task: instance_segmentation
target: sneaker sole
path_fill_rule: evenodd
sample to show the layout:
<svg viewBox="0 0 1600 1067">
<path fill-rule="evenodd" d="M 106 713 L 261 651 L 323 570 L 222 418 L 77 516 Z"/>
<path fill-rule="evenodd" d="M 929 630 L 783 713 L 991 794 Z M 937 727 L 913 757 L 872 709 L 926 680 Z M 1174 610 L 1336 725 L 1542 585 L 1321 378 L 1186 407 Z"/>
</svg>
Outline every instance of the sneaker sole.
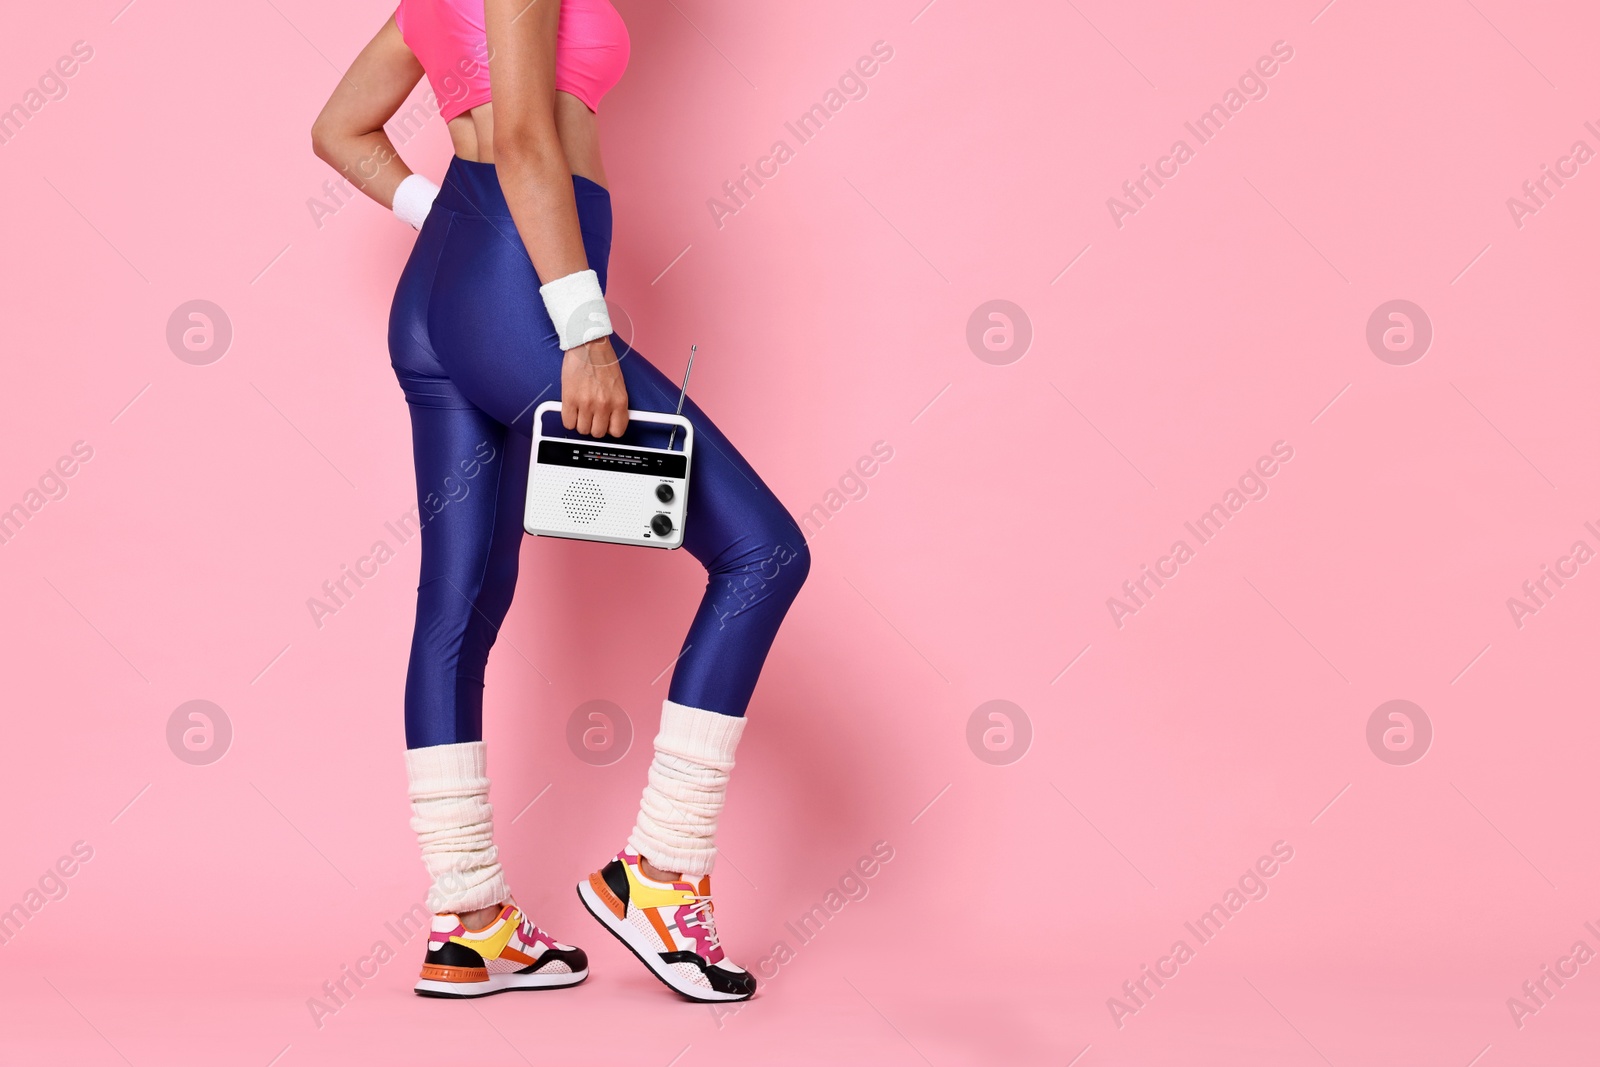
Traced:
<svg viewBox="0 0 1600 1067">
<path fill-rule="evenodd" d="M 590 972 L 586 969 L 580 972 L 545 974 L 521 974 L 514 972 L 492 975 L 482 982 L 448 982 L 429 979 L 419 979 L 413 991 L 422 996 L 456 999 L 471 999 L 509 991 L 550 989 L 570 987 L 585 980 Z"/>
<path fill-rule="evenodd" d="M 748 1000 L 752 994 L 727 994 L 689 983 L 667 964 L 659 962 L 659 952 L 644 940 L 643 935 L 624 920 L 619 920 L 594 893 L 588 882 L 580 882 L 576 888 L 581 901 L 590 914 L 638 958 L 655 977 L 675 992 L 693 1001 L 704 1003 L 719 1003 Z"/>
</svg>

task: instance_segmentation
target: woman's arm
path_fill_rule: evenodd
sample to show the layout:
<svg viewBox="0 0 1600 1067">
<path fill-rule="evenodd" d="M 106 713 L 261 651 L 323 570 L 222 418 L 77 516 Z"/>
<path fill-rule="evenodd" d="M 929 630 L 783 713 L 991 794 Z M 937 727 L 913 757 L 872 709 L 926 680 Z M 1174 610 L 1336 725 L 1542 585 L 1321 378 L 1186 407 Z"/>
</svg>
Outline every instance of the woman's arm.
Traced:
<svg viewBox="0 0 1600 1067">
<path fill-rule="evenodd" d="M 543 283 L 589 268 L 581 236 L 569 165 L 558 135 L 555 117 L 555 62 L 560 0 L 485 0 L 485 13 L 493 97 L 493 143 L 495 164 L 508 205 L 538 275 Z"/>
<path fill-rule="evenodd" d="M 336 169 L 356 188 L 387 208 L 392 207 L 395 190 L 410 173 L 382 126 L 394 115 L 423 75 L 423 68 L 406 45 L 392 16 L 356 58 L 312 126 L 313 152 Z"/>
<path fill-rule="evenodd" d="M 560 0 L 484 0 L 493 99 L 493 151 L 499 180 L 514 221 L 540 280 L 546 283 L 589 268 L 582 240 L 570 168 L 558 135 L 555 117 L 555 69 Z M 627 392 L 608 336 L 566 350 L 562 373 L 562 410 L 564 426 L 592 436 L 622 435 L 627 423 Z"/>
</svg>

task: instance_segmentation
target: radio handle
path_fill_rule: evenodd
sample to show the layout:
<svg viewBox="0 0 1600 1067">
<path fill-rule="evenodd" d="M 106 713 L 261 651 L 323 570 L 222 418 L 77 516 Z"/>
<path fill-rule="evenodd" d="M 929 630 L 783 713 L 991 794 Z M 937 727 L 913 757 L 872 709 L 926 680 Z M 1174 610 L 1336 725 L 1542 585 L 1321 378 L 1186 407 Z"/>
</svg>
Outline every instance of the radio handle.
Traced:
<svg viewBox="0 0 1600 1067">
<path fill-rule="evenodd" d="M 687 419 L 678 414 L 629 408 L 628 415 L 630 422 L 642 422 L 671 427 L 674 437 L 677 429 L 683 429 L 686 434 L 692 434 L 693 426 Z M 535 409 L 532 427 L 532 435 L 535 441 L 550 439 L 545 432 L 544 420 L 547 415 L 559 414 L 561 407 L 561 400 L 542 401 Z M 598 443 L 600 439 L 594 439 L 593 443 Z"/>
</svg>

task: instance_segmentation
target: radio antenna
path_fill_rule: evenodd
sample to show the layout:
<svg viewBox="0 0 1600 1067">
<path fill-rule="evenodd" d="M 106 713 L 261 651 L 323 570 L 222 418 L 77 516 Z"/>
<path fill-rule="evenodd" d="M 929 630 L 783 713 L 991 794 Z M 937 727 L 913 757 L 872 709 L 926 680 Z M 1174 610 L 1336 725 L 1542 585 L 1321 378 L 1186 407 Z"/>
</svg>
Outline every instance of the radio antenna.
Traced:
<svg viewBox="0 0 1600 1067">
<path fill-rule="evenodd" d="M 675 414 L 681 415 L 683 404 L 686 397 L 687 385 L 692 369 L 694 358 L 698 345 L 692 343 L 690 355 L 681 387 L 680 396 Z M 671 450 L 675 441 L 676 425 L 669 436 L 668 450 Z"/>
</svg>

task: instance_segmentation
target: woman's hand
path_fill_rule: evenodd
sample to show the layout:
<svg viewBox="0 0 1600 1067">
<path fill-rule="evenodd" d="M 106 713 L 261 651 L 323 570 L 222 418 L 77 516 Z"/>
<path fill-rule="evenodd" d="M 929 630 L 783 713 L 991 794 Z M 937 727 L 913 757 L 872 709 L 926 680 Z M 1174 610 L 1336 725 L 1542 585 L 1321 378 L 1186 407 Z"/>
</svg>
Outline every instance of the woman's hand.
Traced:
<svg viewBox="0 0 1600 1067">
<path fill-rule="evenodd" d="M 564 352 L 561 383 L 562 422 L 567 429 L 598 438 L 609 435 L 621 437 L 628 423 L 628 395 L 618 359 L 607 336 Z"/>
</svg>

